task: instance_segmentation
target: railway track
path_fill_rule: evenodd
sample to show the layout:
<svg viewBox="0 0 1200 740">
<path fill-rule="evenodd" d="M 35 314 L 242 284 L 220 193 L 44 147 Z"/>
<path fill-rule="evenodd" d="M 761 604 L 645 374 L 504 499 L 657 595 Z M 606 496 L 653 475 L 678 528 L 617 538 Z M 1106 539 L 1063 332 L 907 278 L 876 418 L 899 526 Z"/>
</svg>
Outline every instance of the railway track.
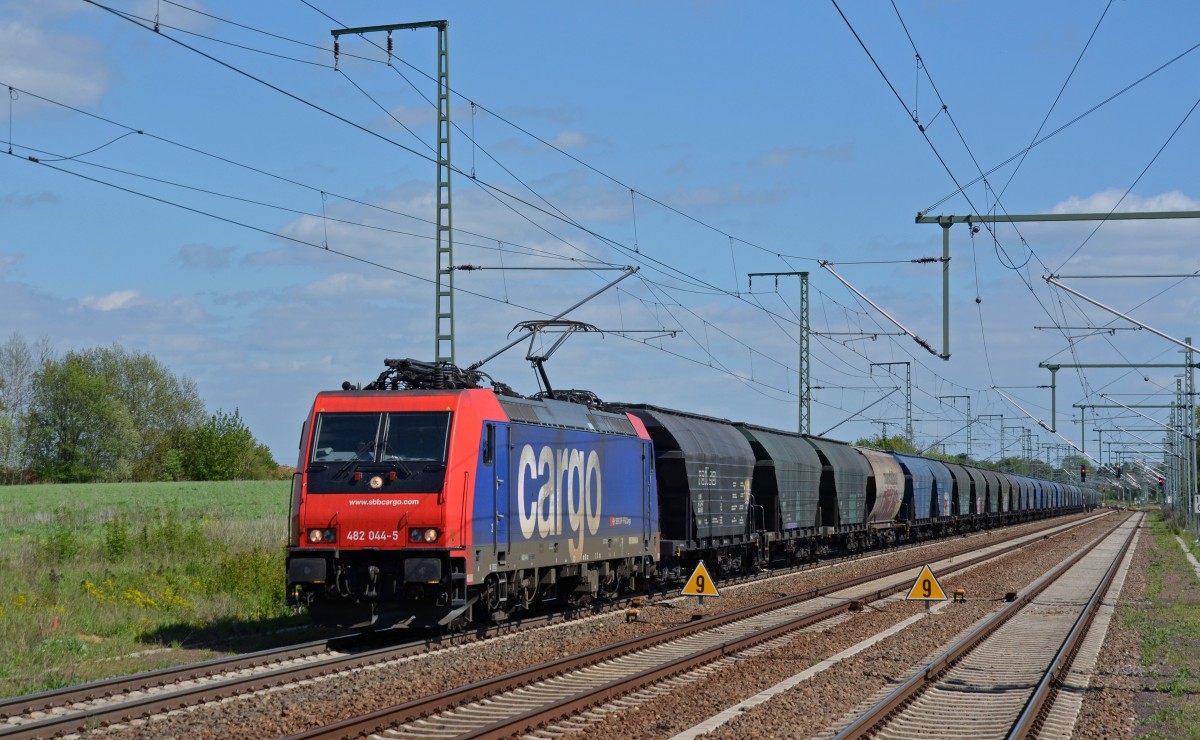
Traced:
<svg viewBox="0 0 1200 740">
<path fill-rule="evenodd" d="M 0 738 L 25 739 L 74 733 L 162 713 L 298 680 L 351 669 L 430 649 L 428 642 L 363 650 L 360 636 L 346 636 L 212 660 L 201 663 L 104 680 L 66 689 L 16 697 L 0 701 Z"/>
<path fill-rule="evenodd" d="M 384 666 L 424 653 L 459 646 L 465 642 L 564 621 L 562 614 L 510 623 L 465 635 L 442 635 L 399 645 L 370 647 L 348 638 L 321 641 L 99 682 L 73 688 L 20 697 L 0 702 L 0 738 L 33 738 L 86 732 L 90 729 L 120 725 L 227 698 L 290 685 L 373 666 Z M 845 612 L 847 603 L 854 597 L 841 598 L 823 589 L 798 595 L 797 600 L 812 600 L 809 609 L 824 603 L 830 613 Z M 977 539 L 966 540 L 954 557 L 960 557 L 979 548 Z M 1079 522 L 1051 525 L 1053 531 Z M 1025 539 L 1044 536 L 1040 534 L 1024 535 Z M 910 563 L 891 572 L 913 567 Z M 813 567 L 809 565 L 794 572 L 802 572 Z M 592 609 L 576 613 L 592 615 Z M 840 583 L 837 588 L 847 588 L 849 583 Z M 868 593 L 871 588 L 863 586 L 861 592 Z M 920 562 L 914 552 L 912 563 Z M 724 641 L 733 640 L 732 632 Z"/>
<path fill-rule="evenodd" d="M 781 597 L 774 601 L 704 619 L 395 706 L 301 733 L 292 738 L 338 738 L 380 734 L 390 738 L 467 737 L 495 738 L 520 736 L 550 724 L 547 735 L 570 732 L 571 721 L 561 719 L 682 675 L 697 668 L 765 644 L 792 632 L 844 619 L 850 609 L 909 588 L 922 565 L 913 563 L 811 592 Z M 976 566 L 1043 538 L 1039 532 L 1014 544 L 1002 543 L 975 549 L 979 553 L 963 561 L 961 552 L 942 561 L 941 572 L 947 574 Z M 577 724 L 587 725 L 593 719 L 585 719 Z"/>
<path fill-rule="evenodd" d="M 1045 728 L 1047 735 L 1070 737 L 1070 723 L 1057 718 L 1043 729 L 1044 722 L 1052 716 L 1053 699 L 1090 624 L 1131 545 L 1138 524 L 1144 514 L 1129 519 L 1031 586 L 1020 598 L 971 631 L 861 713 L 859 717 L 834 736 L 838 740 L 868 736 L 884 738 L 969 738 L 1030 737 Z"/>
</svg>

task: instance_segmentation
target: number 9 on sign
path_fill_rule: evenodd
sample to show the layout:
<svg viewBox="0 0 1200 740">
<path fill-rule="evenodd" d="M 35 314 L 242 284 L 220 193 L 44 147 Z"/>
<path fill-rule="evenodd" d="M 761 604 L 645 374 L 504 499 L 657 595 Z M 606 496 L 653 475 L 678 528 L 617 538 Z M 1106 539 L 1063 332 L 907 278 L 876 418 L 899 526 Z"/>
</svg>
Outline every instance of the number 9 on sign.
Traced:
<svg viewBox="0 0 1200 740">
<path fill-rule="evenodd" d="M 680 592 L 681 595 L 704 596 L 718 596 L 720 595 L 713 583 L 713 579 L 707 570 L 703 561 L 699 562 L 686 583 Z"/>
<path fill-rule="evenodd" d="M 938 600 L 948 600 L 946 595 L 929 566 L 925 564 L 906 597 L 907 600 L 923 600 L 927 601 Z"/>
</svg>

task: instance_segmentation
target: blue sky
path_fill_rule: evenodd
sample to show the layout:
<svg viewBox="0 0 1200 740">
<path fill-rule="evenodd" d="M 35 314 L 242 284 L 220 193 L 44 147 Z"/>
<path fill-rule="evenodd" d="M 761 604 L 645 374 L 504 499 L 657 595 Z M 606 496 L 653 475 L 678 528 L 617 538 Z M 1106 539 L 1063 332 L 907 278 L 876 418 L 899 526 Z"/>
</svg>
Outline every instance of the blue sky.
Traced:
<svg viewBox="0 0 1200 740">
<path fill-rule="evenodd" d="M 435 107 L 436 31 L 396 31 L 392 66 L 386 64 L 386 34 L 343 37 L 336 71 L 330 29 L 446 19 L 449 23 L 455 261 L 490 269 L 456 273 L 456 362 L 466 366 L 505 346 L 516 323 L 553 316 L 618 276 L 599 267 L 638 266 L 640 271 L 570 315 L 605 332 L 570 337 L 547 363 L 555 387 L 590 389 L 605 399 L 644 402 L 793 430 L 798 422 L 798 280 L 747 279 L 749 273 L 810 271 L 812 432 L 849 440 L 903 430 L 903 367 L 871 363 L 911 362 L 917 443 L 966 451 L 965 398 L 971 398 L 973 456 L 997 457 L 1002 426 L 1010 455 L 1020 427 L 1035 429 L 1036 444 L 1061 443 L 1018 410 L 1050 421 L 1049 372 L 1037 364 L 1180 363 L 1180 347 L 1047 285 L 1042 276 L 1194 273 L 1200 224 L 1193 220 L 1024 225 L 951 230 L 950 360 L 931 355 L 820 266 L 819 259 L 938 352 L 943 351 L 941 265 L 909 262 L 941 254 L 941 228 L 913 223 L 917 211 L 944 214 L 1198 210 L 1200 7 L 1191 2 L 839 2 L 787 3 L 376 3 L 341 1 L 110 0 L 45 0 L 0 3 L 0 84 L 13 88 L 1 124 L 0 227 L 0 333 L 49 338 L 58 352 L 112 344 L 151 354 L 196 382 L 210 410 L 236 408 L 282 463 L 293 462 L 300 424 L 316 391 L 374 379 L 385 357 L 431 358 L 434 352 Z M 1200 336 L 1195 281 L 1160 278 L 1063 279 L 1066 284 L 1173 337 Z M 1171 402 L 1177 368 L 1061 370 L 1057 376 L 1058 430 L 1079 445 L 1078 404 Z M 522 393 L 539 390 L 522 343 L 482 368 Z M 1153 426 L 1121 408 L 1088 412 L 1088 452 L 1096 452 L 1095 428 Z"/>
</svg>

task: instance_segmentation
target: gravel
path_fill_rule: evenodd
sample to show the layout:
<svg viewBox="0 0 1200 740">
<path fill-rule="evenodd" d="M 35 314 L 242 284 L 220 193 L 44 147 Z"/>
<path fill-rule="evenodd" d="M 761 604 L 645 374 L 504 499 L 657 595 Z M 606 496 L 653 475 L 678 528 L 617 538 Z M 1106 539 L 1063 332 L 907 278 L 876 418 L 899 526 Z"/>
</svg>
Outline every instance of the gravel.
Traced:
<svg viewBox="0 0 1200 740">
<path fill-rule="evenodd" d="M 1120 604 L 1139 603 L 1145 598 L 1153 539 L 1147 519 L 1119 598 L 1117 614 L 1110 624 L 1109 630 L 1094 670 L 1093 676 L 1076 725 L 1074 737 L 1087 740 L 1106 738 L 1134 736 L 1137 713 L 1134 703 L 1136 695 L 1142 690 L 1144 670 L 1141 664 L 1141 639 L 1135 630 L 1122 625 Z"/>
<path fill-rule="evenodd" d="M 669 599 L 645 605 L 637 621 L 627 622 L 620 612 L 461 645 L 368 668 L 171 713 L 167 716 L 106 729 L 105 738 L 256 738 L 279 737 L 611 643 L 690 621 L 696 610 L 693 599 Z M 875 691 L 883 678 L 896 676 L 992 610 L 1008 591 L 1019 590 L 1110 525 L 1108 521 L 1087 525 L 1078 538 L 1051 537 L 1004 558 L 1001 563 L 939 578 L 948 594 L 963 586 L 969 598 L 965 604 L 955 604 L 823 673 L 769 702 L 770 712 L 753 711 L 719 729 L 715 737 L 811 737 Z M 597 737 L 662 738 L 674 734 L 923 609 L 920 603 L 889 599 L 825 631 L 801 634 L 777 650 L 715 670 L 683 691 L 666 695 L 583 733 Z M 912 550 L 846 562 L 736 587 L 721 586 L 721 597 L 706 599 L 704 614 L 716 614 L 880 569 L 913 557 Z M 962 545 L 961 538 L 929 545 L 922 551 L 929 562 Z M 1133 587 L 1133 571 L 1125 589 Z"/>
<path fill-rule="evenodd" d="M 706 737 L 739 739 L 749 737 L 831 737 L 843 723 L 837 723 L 859 704 L 875 695 L 887 681 L 907 675 L 912 667 L 941 653 L 944 645 L 996 609 L 1008 591 L 1020 591 L 1112 525 L 1107 521 L 1087 525 L 1075 541 L 1068 536 L 1045 539 L 992 563 L 938 579 L 949 593 L 962 586 L 968 594 L 967 603 L 952 604 L 910 627 L 849 658 L 720 727 Z M 597 737 L 662 738 L 690 728 L 722 708 L 730 706 L 923 610 L 922 604 L 892 598 L 824 633 L 803 635 L 772 655 L 740 662 L 692 687 L 691 695 L 657 698 L 653 707 L 654 722 L 639 721 L 636 713 L 593 729 L 588 734 Z"/>
</svg>

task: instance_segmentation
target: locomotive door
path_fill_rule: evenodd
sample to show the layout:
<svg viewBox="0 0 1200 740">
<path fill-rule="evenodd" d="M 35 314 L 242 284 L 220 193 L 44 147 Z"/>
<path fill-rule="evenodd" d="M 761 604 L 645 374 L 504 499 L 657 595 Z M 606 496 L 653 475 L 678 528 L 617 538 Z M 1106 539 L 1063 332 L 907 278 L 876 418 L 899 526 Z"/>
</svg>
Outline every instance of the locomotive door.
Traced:
<svg viewBox="0 0 1200 740">
<path fill-rule="evenodd" d="M 487 429 L 492 453 L 493 466 L 491 472 L 493 500 L 493 548 L 499 562 L 503 562 L 509 552 L 509 531 L 510 527 L 509 506 L 509 429 L 506 425 L 489 424 Z"/>
</svg>

